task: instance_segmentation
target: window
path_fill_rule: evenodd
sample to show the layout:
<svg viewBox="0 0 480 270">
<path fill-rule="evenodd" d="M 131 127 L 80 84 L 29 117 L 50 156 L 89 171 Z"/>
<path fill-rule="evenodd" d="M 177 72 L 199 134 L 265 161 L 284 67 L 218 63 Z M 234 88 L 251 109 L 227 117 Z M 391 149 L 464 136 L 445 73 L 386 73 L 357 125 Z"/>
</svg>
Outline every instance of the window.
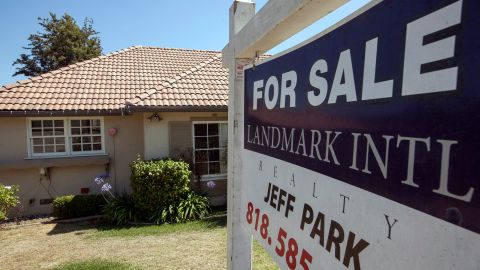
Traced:
<svg viewBox="0 0 480 270">
<path fill-rule="evenodd" d="M 194 122 L 193 127 L 193 137 L 194 155 L 195 173 L 201 175 L 215 175 L 226 174 L 227 170 L 227 142 L 228 144 L 227 135 L 228 131 L 226 122 Z"/>
<path fill-rule="evenodd" d="M 63 120 L 31 120 L 31 139 L 30 137 L 32 155 L 41 155 L 45 154 L 58 155 L 64 155 L 66 152 L 66 142 L 64 122 Z"/>
<path fill-rule="evenodd" d="M 101 123 L 100 119 L 84 119 L 80 120 L 70 120 L 70 130 L 72 146 L 72 152 L 81 152 L 102 151 L 102 132 Z"/>
<path fill-rule="evenodd" d="M 29 128 L 28 140 L 29 148 L 29 153 L 31 157 L 60 156 L 94 154 L 99 154 L 104 153 L 103 122 L 103 118 L 53 118 L 43 119 L 33 118 L 28 120 Z"/>
</svg>

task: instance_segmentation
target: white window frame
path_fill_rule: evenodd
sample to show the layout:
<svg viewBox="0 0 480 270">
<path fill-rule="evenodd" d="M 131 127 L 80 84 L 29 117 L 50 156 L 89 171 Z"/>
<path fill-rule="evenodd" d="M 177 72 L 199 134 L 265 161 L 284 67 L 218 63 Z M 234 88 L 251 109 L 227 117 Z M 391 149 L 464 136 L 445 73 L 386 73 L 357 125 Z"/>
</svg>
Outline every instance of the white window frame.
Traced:
<svg viewBox="0 0 480 270">
<path fill-rule="evenodd" d="M 103 155 L 106 153 L 105 137 L 104 124 L 104 118 L 96 116 L 90 117 L 87 116 L 83 117 L 35 117 L 27 118 L 26 124 L 27 128 L 27 136 L 28 158 L 40 158 L 63 157 L 88 156 Z M 64 128 L 65 148 L 65 152 L 53 153 L 33 153 L 33 147 L 32 140 L 33 142 L 32 131 L 32 120 L 62 120 L 64 123 Z M 75 120 L 100 120 L 100 134 L 96 136 L 101 136 L 101 140 L 102 150 L 90 151 L 84 151 L 76 152 L 72 151 L 72 142 L 71 125 L 70 121 Z M 36 138 L 43 138 L 44 136 L 40 137 L 34 137 Z"/>
<path fill-rule="evenodd" d="M 193 149 L 192 153 L 193 157 L 192 158 L 193 162 L 193 166 L 195 166 L 195 149 L 196 151 L 195 144 L 195 124 L 227 124 L 228 126 L 228 121 L 213 120 L 211 121 L 192 121 L 192 149 Z M 216 180 L 226 179 L 227 175 L 227 173 L 221 173 L 217 174 L 208 174 L 202 175 L 201 180 L 201 181 L 205 181 Z M 228 143 L 226 148 L 218 148 L 219 149 L 226 149 L 228 152 Z M 219 139 L 219 146 L 220 144 L 220 137 Z M 228 133 L 227 135 L 227 141 L 228 139 Z M 216 149 L 216 148 L 212 148 L 212 149 Z"/>
</svg>

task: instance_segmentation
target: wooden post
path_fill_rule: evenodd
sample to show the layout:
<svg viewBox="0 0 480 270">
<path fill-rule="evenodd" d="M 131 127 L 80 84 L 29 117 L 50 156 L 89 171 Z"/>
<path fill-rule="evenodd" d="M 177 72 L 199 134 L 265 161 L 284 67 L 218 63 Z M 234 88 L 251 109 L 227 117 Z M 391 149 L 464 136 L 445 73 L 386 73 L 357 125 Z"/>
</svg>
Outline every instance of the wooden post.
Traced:
<svg viewBox="0 0 480 270">
<path fill-rule="evenodd" d="M 235 58 L 235 48 L 232 46 L 228 48 L 228 57 L 224 57 L 224 64 L 228 65 L 229 69 L 229 87 L 228 118 L 228 174 L 227 229 L 228 233 L 227 254 L 227 265 L 228 269 L 236 269 L 240 270 L 251 269 L 251 253 L 252 237 L 245 231 L 241 227 L 241 196 L 240 196 L 242 181 L 241 171 L 242 161 L 240 155 L 241 148 L 243 147 L 243 109 L 244 87 L 243 77 L 237 75 L 237 65 L 239 65 L 244 61 Z M 247 0 L 235 0 L 230 9 L 230 28 L 229 30 L 230 44 L 234 44 L 234 40 L 236 35 L 243 27 L 255 14 L 255 4 Z"/>
</svg>

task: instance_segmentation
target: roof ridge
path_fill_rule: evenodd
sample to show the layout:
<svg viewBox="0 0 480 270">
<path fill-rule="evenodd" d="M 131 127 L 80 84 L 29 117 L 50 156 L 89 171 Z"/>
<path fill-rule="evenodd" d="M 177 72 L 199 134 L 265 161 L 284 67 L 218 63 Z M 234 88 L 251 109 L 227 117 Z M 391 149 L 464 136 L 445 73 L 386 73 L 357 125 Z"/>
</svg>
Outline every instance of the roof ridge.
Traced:
<svg viewBox="0 0 480 270">
<path fill-rule="evenodd" d="M 221 53 L 221 51 L 213 50 L 201 49 L 185 48 L 171 47 L 167 47 L 149 46 L 141 46 L 142 48 L 157 49 L 174 50 L 188 51 L 203 52 Z"/>
<path fill-rule="evenodd" d="M 62 73 L 68 70 L 71 70 L 78 67 L 83 66 L 90 63 L 95 62 L 108 57 L 112 57 L 119 54 L 122 54 L 128 51 L 139 48 L 143 48 L 145 46 L 137 45 L 136 46 L 132 46 L 122 49 L 115 51 L 86 60 L 68 65 L 64 67 L 44 73 L 40 75 L 34 77 L 30 77 L 24 80 L 17 81 L 17 82 L 6 85 L 0 86 L 0 92 L 2 91 L 9 90 L 16 87 L 20 86 L 46 78 Z"/>
<path fill-rule="evenodd" d="M 212 57 L 199 63 L 191 68 L 178 74 L 166 79 L 159 85 L 138 95 L 131 101 L 127 101 L 126 104 L 135 106 L 139 102 L 147 98 L 155 93 L 159 92 L 166 88 L 170 86 L 181 79 L 205 67 L 210 63 L 222 57 L 221 51 Z"/>
</svg>

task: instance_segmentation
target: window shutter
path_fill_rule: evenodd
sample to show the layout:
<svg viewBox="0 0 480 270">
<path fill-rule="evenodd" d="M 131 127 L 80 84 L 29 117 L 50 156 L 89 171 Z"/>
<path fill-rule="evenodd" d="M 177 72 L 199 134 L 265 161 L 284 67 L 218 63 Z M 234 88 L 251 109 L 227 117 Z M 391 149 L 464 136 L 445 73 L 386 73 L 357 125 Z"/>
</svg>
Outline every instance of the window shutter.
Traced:
<svg viewBox="0 0 480 270">
<path fill-rule="evenodd" d="M 169 124 L 169 153 L 170 157 L 175 158 L 180 158 L 189 163 L 193 162 L 192 161 L 192 123 L 189 121 L 170 121 Z"/>
</svg>

